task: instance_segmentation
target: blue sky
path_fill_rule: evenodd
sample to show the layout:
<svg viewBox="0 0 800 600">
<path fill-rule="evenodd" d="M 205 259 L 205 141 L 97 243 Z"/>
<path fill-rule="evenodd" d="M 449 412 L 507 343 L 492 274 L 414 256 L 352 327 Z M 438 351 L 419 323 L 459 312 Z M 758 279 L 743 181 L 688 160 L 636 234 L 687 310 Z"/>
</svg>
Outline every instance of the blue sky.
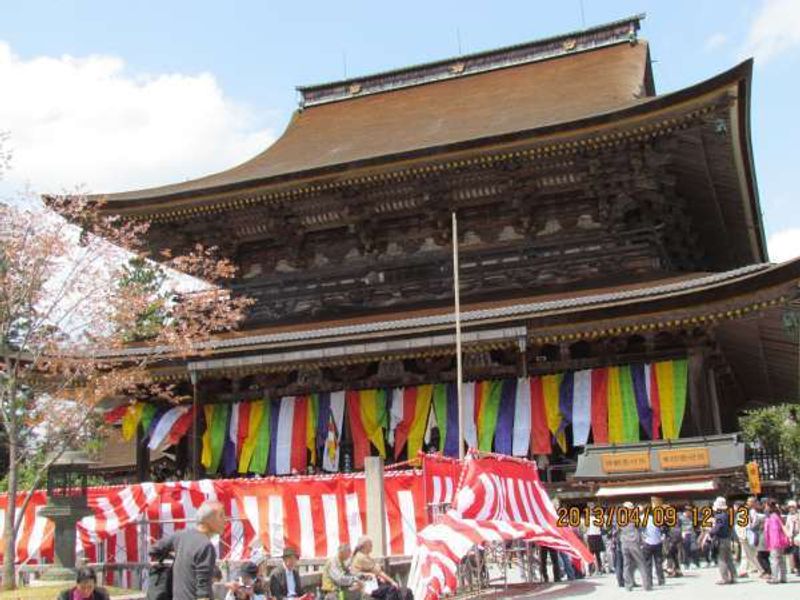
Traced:
<svg viewBox="0 0 800 600">
<path fill-rule="evenodd" d="M 773 259 L 800 255 L 800 214 L 794 188 L 799 120 L 796 110 L 800 61 L 800 2 L 790 0 L 709 2 L 625 0 L 603 2 L 568 0 L 562 2 L 430 0 L 423 2 L 310 1 L 303 3 L 252 1 L 221 2 L 199 1 L 138 2 L 3 0 L 0 24 L 0 131 L 10 131 L 15 167 L 0 189 L 5 195 L 29 185 L 37 190 L 56 191 L 82 184 L 92 191 L 112 191 L 173 182 L 232 166 L 261 150 L 282 131 L 297 103 L 294 85 L 340 79 L 346 73 L 352 76 L 451 56 L 462 52 L 473 52 L 591 26 L 641 12 L 647 13 L 640 35 L 650 41 L 658 93 L 672 91 L 709 77 L 753 55 L 756 60 L 752 102 L 752 127 L 762 207 Z"/>
</svg>

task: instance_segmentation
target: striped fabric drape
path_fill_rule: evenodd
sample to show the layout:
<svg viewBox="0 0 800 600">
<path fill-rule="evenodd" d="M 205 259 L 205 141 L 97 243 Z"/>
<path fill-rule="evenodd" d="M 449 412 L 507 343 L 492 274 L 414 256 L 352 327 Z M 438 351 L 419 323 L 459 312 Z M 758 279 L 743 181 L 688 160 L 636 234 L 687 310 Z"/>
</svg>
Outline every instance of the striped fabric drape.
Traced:
<svg viewBox="0 0 800 600">
<path fill-rule="evenodd" d="M 447 456 L 458 456 L 457 392 L 455 383 L 438 383 L 390 389 L 378 388 L 314 394 L 227 404 L 203 405 L 202 463 L 209 473 L 303 474 L 309 465 L 329 471 L 338 471 L 341 436 L 346 412 L 353 445 L 353 465 L 362 469 L 364 458 L 374 452 L 386 458 L 388 442 L 397 461 L 404 455 L 413 459 L 421 449 L 432 424 L 439 428 L 439 450 Z M 679 436 L 686 407 L 688 362 L 684 359 L 620 365 L 515 379 L 465 382 L 464 386 L 465 446 L 485 451 L 520 456 L 552 453 L 554 442 L 563 453 L 571 445 L 632 443 L 641 439 L 674 439 Z M 139 402 L 110 410 L 105 419 L 121 422 L 124 437 L 131 440 L 140 427 L 150 448 L 179 441 L 189 430 L 195 419 L 188 406 L 162 408 Z"/>
</svg>

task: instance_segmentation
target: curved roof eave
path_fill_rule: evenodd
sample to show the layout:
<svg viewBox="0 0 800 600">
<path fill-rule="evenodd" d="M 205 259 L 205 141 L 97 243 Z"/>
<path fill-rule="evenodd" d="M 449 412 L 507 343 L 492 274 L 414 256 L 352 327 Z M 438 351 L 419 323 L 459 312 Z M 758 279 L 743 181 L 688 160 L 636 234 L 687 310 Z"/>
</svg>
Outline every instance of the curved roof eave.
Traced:
<svg viewBox="0 0 800 600">
<path fill-rule="evenodd" d="M 740 137 L 745 150 L 742 154 L 748 197 L 764 260 L 766 255 L 757 196 L 750 140 L 749 111 L 749 94 L 753 59 L 749 59 L 709 79 L 674 92 L 642 100 L 630 106 L 573 120 L 501 135 L 478 138 L 400 153 L 380 156 L 264 178 L 253 178 L 229 184 L 201 189 L 175 190 L 174 186 L 168 186 L 172 192 L 164 195 L 153 195 L 159 188 L 133 192 L 95 196 L 107 201 L 107 210 L 121 214 L 141 214 L 147 211 L 158 213 L 179 208 L 203 205 L 210 200 L 229 193 L 241 192 L 250 189 L 260 194 L 268 194 L 271 190 L 293 185 L 301 188 L 319 182 L 320 178 L 341 176 L 346 173 L 355 178 L 355 171 L 391 167 L 392 163 L 426 160 L 439 156 L 468 152 L 487 146 L 499 146 L 534 139 L 541 143 L 558 134 L 580 133 L 584 130 L 590 135 L 619 122 L 662 112 L 700 98 L 705 95 L 737 84 L 746 93 L 738 99 Z M 185 183 L 188 187 L 198 180 Z"/>
<path fill-rule="evenodd" d="M 557 317 L 574 322 L 579 314 L 592 319 L 600 313 L 606 314 L 610 309 L 619 312 L 614 317 L 636 314 L 645 314 L 664 310 L 667 303 L 673 308 L 718 302 L 727 298 L 742 296 L 800 280 L 800 258 L 777 264 L 756 264 L 720 273 L 713 273 L 692 279 L 659 284 L 654 283 L 630 290 L 554 300 L 536 301 L 493 308 L 470 309 L 467 305 L 461 317 L 465 328 L 473 328 L 489 325 Z M 416 332 L 451 329 L 454 321 L 452 312 L 443 310 L 430 315 L 392 319 L 369 317 L 366 321 L 332 326 L 319 323 L 296 329 L 244 331 L 226 335 L 208 343 L 208 348 L 214 351 L 233 351 L 255 347 L 304 343 L 331 343 L 346 339 L 357 339 L 367 335 L 389 336 L 408 335 Z M 144 347 L 123 349 L 119 355 L 148 353 L 152 350 Z"/>
</svg>

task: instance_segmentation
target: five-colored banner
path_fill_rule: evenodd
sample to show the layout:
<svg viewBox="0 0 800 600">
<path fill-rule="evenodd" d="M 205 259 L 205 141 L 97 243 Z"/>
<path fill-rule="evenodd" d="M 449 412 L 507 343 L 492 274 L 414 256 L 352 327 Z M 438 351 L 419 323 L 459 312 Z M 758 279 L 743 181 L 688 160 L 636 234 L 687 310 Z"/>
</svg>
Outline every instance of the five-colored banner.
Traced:
<svg viewBox="0 0 800 600">
<path fill-rule="evenodd" d="M 229 404 L 210 404 L 203 406 L 204 428 L 201 462 L 209 473 L 304 474 L 310 465 L 331 472 L 339 471 L 342 436 L 347 412 L 354 468 L 361 469 L 365 457 L 375 453 L 383 457 L 415 456 L 425 443 L 431 444 L 433 428 L 438 429 L 438 449 L 448 456 L 458 456 L 458 412 L 456 386 L 449 382 L 408 387 L 341 391 Z M 519 456 L 552 453 L 554 444 L 564 453 L 570 444 L 581 447 L 589 442 L 618 444 L 639 441 L 641 434 L 650 439 L 674 439 L 679 437 L 686 404 L 687 360 L 676 360 L 607 367 L 515 379 L 468 382 L 463 385 L 464 437 L 469 448 Z M 123 435 L 129 440 L 140 425 L 149 437 L 149 446 L 153 449 L 164 443 L 174 443 L 188 431 L 194 413 L 184 406 L 157 410 L 153 405 L 138 403 L 106 414 L 109 421 L 121 420 Z"/>
</svg>

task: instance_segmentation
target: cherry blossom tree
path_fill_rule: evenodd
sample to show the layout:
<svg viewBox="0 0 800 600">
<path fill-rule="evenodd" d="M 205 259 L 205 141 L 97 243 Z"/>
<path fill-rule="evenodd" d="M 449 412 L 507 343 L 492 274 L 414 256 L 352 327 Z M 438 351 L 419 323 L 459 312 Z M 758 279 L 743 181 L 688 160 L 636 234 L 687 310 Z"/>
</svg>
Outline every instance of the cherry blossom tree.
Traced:
<svg viewBox="0 0 800 600">
<path fill-rule="evenodd" d="M 212 337 L 235 328 L 242 322 L 251 300 L 232 296 L 223 284 L 235 275 L 234 265 L 218 257 L 214 248 L 197 247 L 181 256 L 161 255 L 156 263 L 146 249 L 147 221 L 122 220 L 103 211 L 103 202 L 74 194 L 47 198 L 43 208 L 27 208 L 0 203 L 0 421 L 6 434 L 9 458 L 8 499 L 3 537 L 3 587 L 13 588 L 16 539 L 25 509 L 37 484 L 42 481 L 48 467 L 66 450 L 75 447 L 94 435 L 99 422 L 96 407 L 104 400 L 147 396 L 177 401 L 174 390 L 153 380 L 152 368 L 204 354 Z M 19 490 L 18 469 L 45 447 L 48 458 L 40 468 L 31 489 Z M 159 264 L 154 268 L 178 271 L 183 277 L 137 277 L 131 268 Z M 195 278 L 192 291 L 184 291 L 186 275 Z"/>
</svg>

